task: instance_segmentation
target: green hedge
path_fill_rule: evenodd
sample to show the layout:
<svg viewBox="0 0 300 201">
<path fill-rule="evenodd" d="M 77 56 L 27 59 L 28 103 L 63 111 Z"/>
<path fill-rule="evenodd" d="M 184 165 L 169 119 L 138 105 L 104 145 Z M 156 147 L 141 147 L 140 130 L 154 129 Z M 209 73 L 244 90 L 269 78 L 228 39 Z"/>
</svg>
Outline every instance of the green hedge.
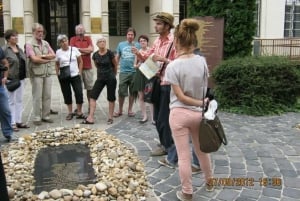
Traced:
<svg viewBox="0 0 300 201">
<path fill-rule="evenodd" d="M 214 69 L 212 76 L 215 82 L 215 95 L 221 110 L 237 113 L 252 115 L 263 115 L 278 114 L 290 111 L 300 111 L 299 107 L 300 87 L 300 62 L 293 62 L 283 57 L 256 57 L 234 58 L 224 61 Z"/>
</svg>

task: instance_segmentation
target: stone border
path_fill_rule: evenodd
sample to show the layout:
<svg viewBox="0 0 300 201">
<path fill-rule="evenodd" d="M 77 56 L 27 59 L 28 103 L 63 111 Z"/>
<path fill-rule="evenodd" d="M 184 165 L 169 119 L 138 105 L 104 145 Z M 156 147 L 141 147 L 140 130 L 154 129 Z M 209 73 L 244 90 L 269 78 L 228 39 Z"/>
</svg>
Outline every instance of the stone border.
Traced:
<svg viewBox="0 0 300 201">
<path fill-rule="evenodd" d="M 36 200 L 43 200 L 51 198 L 56 200 L 79 200 L 83 198 L 86 200 L 100 201 L 111 200 L 145 200 L 149 195 L 149 185 L 143 163 L 134 152 L 134 151 L 126 146 L 115 137 L 106 133 L 105 131 L 86 128 L 81 128 L 78 124 L 73 128 L 65 128 L 63 127 L 40 131 L 20 137 L 18 142 L 10 143 L 2 147 L 3 163 L 6 174 L 8 189 L 11 200 L 29 199 Z M 94 184 L 90 184 L 86 186 L 80 185 L 75 189 L 54 189 L 49 192 L 42 192 L 38 195 L 34 195 L 32 192 L 34 189 L 34 162 L 38 152 L 42 148 L 49 146 L 58 146 L 62 144 L 79 144 L 89 145 L 93 166 L 98 183 Z"/>
</svg>

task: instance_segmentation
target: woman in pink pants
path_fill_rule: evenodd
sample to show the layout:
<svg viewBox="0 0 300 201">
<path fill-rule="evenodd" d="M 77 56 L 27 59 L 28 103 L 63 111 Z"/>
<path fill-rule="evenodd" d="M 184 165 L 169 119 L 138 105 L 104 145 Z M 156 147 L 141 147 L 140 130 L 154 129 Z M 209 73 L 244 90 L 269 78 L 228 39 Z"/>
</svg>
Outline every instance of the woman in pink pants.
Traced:
<svg viewBox="0 0 300 201">
<path fill-rule="evenodd" d="M 169 120 L 173 138 L 177 149 L 178 156 L 179 174 L 182 186 L 182 190 L 177 192 L 177 199 L 184 201 L 192 200 L 193 189 L 192 184 L 191 160 L 190 151 L 190 145 L 189 140 L 191 135 L 193 145 L 197 156 L 200 162 L 201 167 L 205 175 L 206 187 L 206 191 L 213 191 L 213 186 L 209 184 L 212 177 L 210 155 L 200 151 L 198 136 L 199 125 L 201 118 L 203 102 L 203 95 L 206 94 L 208 71 L 207 65 L 205 59 L 201 56 L 193 54 L 194 46 L 195 42 L 197 39 L 195 32 L 199 29 L 199 25 L 195 19 L 184 19 L 176 28 L 174 33 L 176 50 L 178 54 L 176 59 L 169 64 L 166 73 L 165 80 L 171 84 L 170 103 L 170 113 Z"/>
</svg>

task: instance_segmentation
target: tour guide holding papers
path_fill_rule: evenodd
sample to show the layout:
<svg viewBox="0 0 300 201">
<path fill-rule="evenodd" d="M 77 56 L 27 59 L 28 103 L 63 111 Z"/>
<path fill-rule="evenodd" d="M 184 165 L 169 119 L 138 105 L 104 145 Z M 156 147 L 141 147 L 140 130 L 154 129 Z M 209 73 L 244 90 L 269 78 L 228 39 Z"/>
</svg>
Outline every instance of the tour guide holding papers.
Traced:
<svg viewBox="0 0 300 201">
<path fill-rule="evenodd" d="M 171 14 L 164 12 L 159 12 L 153 20 L 155 21 L 155 30 L 159 35 L 154 41 L 152 46 L 149 51 L 147 55 L 141 55 L 136 48 L 131 51 L 136 54 L 139 59 L 145 61 L 149 56 L 153 54 L 152 58 L 154 62 L 160 62 L 160 68 L 164 63 L 167 64 L 171 61 L 169 60 L 174 60 L 176 55 L 175 48 L 173 44 L 174 37 L 170 32 L 171 29 L 174 28 L 173 21 L 174 23 L 174 18 Z M 170 89 L 170 85 L 163 81 L 164 73 L 165 69 L 160 73 L 162 82 L 161 83 L 161 91 L 159 104 L 154 105 L 154 119 L 156 122 L 156 127 L 159 134 L 160 143 L 164 147 L 160 147 L 156 150 L 151 153 L 152 156 L 157 156 L 164 155 L 168 152 L 172 152 L 176 151 L 172 137 L 170 128 L 169 123 L 169 115 Z M 168 58 L 166 58 L 167 53 L 170 47 L 172 48 Z"/>
</svg>

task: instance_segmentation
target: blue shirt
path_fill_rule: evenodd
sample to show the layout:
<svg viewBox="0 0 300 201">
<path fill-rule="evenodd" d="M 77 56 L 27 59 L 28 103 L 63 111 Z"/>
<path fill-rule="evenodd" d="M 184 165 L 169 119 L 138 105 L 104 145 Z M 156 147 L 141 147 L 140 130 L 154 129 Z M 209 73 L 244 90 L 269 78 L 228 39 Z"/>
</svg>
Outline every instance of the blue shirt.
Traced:
<svg viewBox="0 0 300 201">
<path fill-rule="evenodd" d="M 139 49 L 140 49 L 140 44 L 136 42 L 129 43 L 128 41 L 124 41 L 119 43 L 117 49 L 116 48 L 116 52 L 119 56 L 120 60 L 120 71 L 121 73 L 136 72 L 135 68 L 133 67 L 135 58 L 135 53 L 134 55 L 131 51 L 131 48 L 133 45 Z"/>
</svg>

